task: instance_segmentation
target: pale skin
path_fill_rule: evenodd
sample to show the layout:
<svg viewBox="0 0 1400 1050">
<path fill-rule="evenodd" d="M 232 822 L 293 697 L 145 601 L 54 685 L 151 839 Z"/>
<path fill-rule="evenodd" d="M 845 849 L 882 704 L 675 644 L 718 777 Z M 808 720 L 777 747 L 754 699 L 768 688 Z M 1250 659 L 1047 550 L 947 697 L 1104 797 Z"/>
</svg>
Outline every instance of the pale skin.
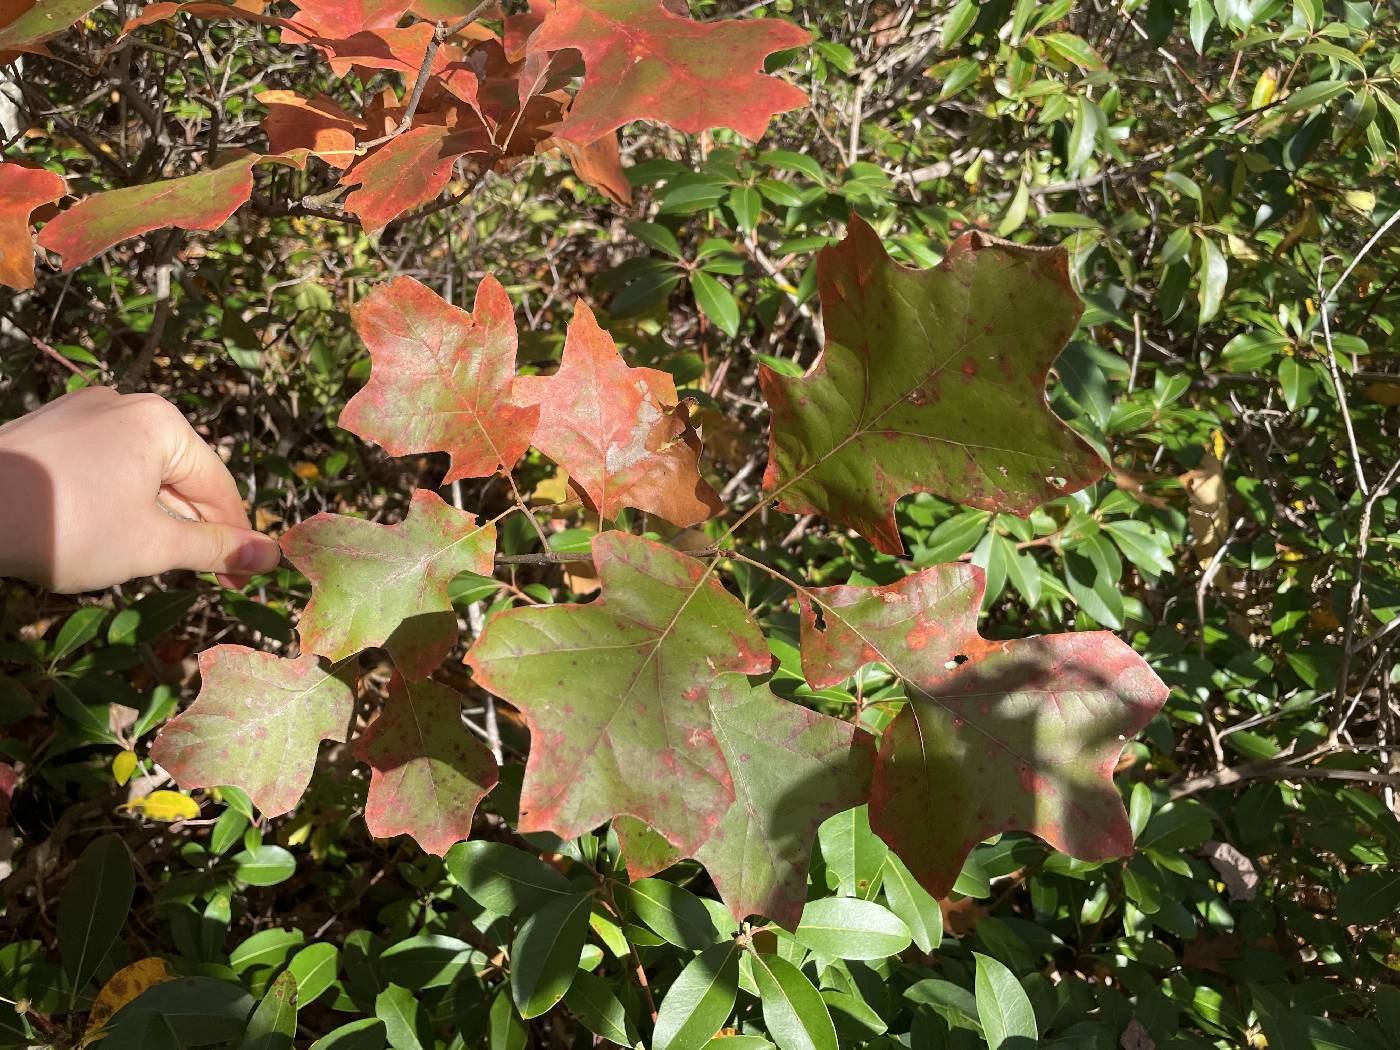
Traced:
<svg viewBox="0 0 1400 1050">
<path fill-rule="evenodd" d="M 252 529 L 235 482 L 220 458 L 171 403 L 153 394 L 121 395 L 110 389 L 93 386 L 66 395 L 0 428 L 0 576 L 18 577 L 62 593 L 91 591 L 175 569 L 214 572 L 226 586 L 244 586 L 252 574 L 270 571 L 281 559 L 276 542 Z"/>
</svg>

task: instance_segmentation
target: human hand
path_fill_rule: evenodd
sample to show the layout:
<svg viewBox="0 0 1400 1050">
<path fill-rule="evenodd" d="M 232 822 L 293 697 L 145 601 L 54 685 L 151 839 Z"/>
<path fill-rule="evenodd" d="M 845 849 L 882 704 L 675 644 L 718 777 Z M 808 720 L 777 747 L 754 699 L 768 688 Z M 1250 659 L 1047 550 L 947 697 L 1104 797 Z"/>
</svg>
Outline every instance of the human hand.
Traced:
<svg viewBox="0 0 1400 1050">
<path fill-rule="evenodd" d="M 281 560 L 275 541 L 252 530 L 233 479 L 220 459 L 171 403 L 153 394 L 120 395 L 108 388 L 94 387 L 72 392 L 0 428 L 0 576 L 17 576 L 63 593 L 89 591 L 176 568 L 218 573 L 227 586 L 243 586 L 251 574 L 269 571 Z"/>
</svg>

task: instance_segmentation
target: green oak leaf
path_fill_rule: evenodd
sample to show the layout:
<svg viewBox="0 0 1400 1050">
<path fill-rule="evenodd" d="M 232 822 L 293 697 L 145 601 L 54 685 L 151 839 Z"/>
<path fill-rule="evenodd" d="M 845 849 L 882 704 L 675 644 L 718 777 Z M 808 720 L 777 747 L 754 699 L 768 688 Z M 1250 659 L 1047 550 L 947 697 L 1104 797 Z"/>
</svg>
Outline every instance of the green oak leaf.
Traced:
<svg viewBox="0 0 1400 1050">
<path fill-rule="evenodd" d="M 266 816 L 278 816 L 293 808 L 309 784 L 321 740 L 345 741 L 354 709 L 353 667 L 325 669 L 315 655 L 307 654 L 293 660 L 235 645 L 219 645 L 200 653 L 201 689 L 193 705 L 165 725 L 150 750 L 150 756 L 185 789 L 229 785 L 242 788 Z"/>
<path fill-rule="evenodd" d="M 388 526 L 340 515 L 320 513 L 289 530 L 281 539 L 283 553 L 313 583 L 313 596 L 297 625 L 303 649 L 337 660 L 386 643 L 398 669 L 408 679 L 424 678 L 444 659 L 456 642 L 457 628 L 447 589 L 454 576 L 466 571 L 489 575 L 493 568 L 496 530 L 493 524 L 481 525 L 471 514 L 456 510 L 430 490 L 416 490 L 408 514 L 401 524 Z"/>
<path fill-rule="evenodd" d="M 972 231 L 956 240 L 938 268 L 918 272 L 893 263 L 871 226 L 852 214 L 846 238 L 818 255 L 818 277 L 826 339 L 825 351 L 805 377 L 786 377 L 763 365 L 760 384 L 772 410 L 769 464 L 763 481 L 768 492 L 792 513 L 819 513 L 857 530 L 883 552 L 904 552 L 893 510 L 900 496 L 923 490 L 977 508 L 1025 515 L 1045 501 L 1083 488 L 1105 472 L 1098 454 L 1049 410 L 1044 390 L 1049 369 L 1076 326 L 1083 307 L 1071 289 L 1063 250 L 1027 248 Z"/>
<path fill-rule="evenodd" d="M 549 831 L 573 839 L 622 813 L 643 819 L 686 853 L 693 853 L 708 838 L 735 799 L 734 779 L 712 723 L 707 694 L 723 672 L 765 673 L 771 664 L 763 635 L 741 602 L 725 591 L 706 563 L 663 545 L 614 531 L 596 535 L 591 544 L 604 599 L 587 604 L 513 609 L 494 616 L 467 655 L 477 683 L 516 706 L 527 720 L 532 742 L 521 795 L 519 831 Z"/>
</svg>

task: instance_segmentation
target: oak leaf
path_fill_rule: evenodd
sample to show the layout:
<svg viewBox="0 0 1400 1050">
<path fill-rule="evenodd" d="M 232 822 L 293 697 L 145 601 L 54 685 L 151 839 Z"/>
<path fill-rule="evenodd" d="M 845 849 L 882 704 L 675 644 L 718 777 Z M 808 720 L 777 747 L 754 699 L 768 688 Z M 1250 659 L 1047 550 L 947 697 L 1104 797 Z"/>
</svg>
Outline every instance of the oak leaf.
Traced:
<svg viewBox="0 0 1400 1050">
<path fill-rule="evenodd" d="M 517 404 L 539 407 L 540 417 L 534 441 L 536 447 L 568 473 L 571 483 L 602 518 L 613 519 L 625 506 L 647 511 L 681 527 L 704 521 L 722 508 L 717 495 L 698 475 L 700 440 L 688 420 L 688 407 L 679 404 L 671 375 L 654 369 L 628 366 L 589 308 L 580 300 L 568 329 L 560 367 L 552 377 L 522 376 L 514 384 Z"/>
<path fill-rule="evenodd" d="M 802 661 L 805 678 L 815 689 L 833 686 L 870 661 L 886 664 L 903 679 L 908 701 L 883 734 L 871 788 L 870 823 L 934 897 L 946 896 L 973 846 L 993 834 L 1014 829 L 1031 831 L 1061 851 L 1082 859 L 1099 860 L 1132 852 L 1132 831 L 1111 777 L 1128 740 L 1146 725 L 1166 700 L 1167 688 L 1133 649 L 1109 632 L 1090 632 L 991 642 L 977 635 L 976 618 L 986 581 L 981 568 L 955 562 L 922 570 L 888 586 L 818 588 L 800 592 Z"/>
<path fill-rule="evenodd" d="M 349 167 L 356 157 L 356 133 L 365 129 L 365 123 L 348 113 L 327 95 L 317 92 L 308 97 L 286 90 L 266 90 L 256 96 L 257 101 L 270 110 L 260 124 L 268 138 L 271 152 L 280 154 L 305 152 L 320 157 L 333 167 L 343 169 Z"/>
<path fill-rule="evenodd" d="M 530 445 L 540 410 L 511 403 L 518 337 L 510 301 L 500 283 L 490 274 L 479 284 L 472 314 L 457 308 L 411 277 L 400 277 L 375 289 L 351 311 L 356 330 L 369 348 L 372 364 L 369 382 L 347 403 L 338 425 L 398 456 L 429 452 L 446 452 L 452 458 L 443 485 L 460 479 L 487 476 L 500 469 L 509 470 Z"/>
<path fill-rule="evenodd" d="M 496 530 L 494 524 L 481 525 L 473 515 L 455 509 L 430 490 L 416 490 L 404 522 L 388 526 L 346 516 L 320 513 L 287 531 L 279 541 L 286 557 L 313 583 L 313 596 L 301 615 L 298 629 L 303 649 L 338 661 L 367 648 L 386 645 L 398 669 L 409 679 L 425 677 L 448 655 L 457 638 L 456 621 L 447 592 L 449 582 L 462 571 L 490 574 L 493 568 Z"/>
<path fill-rule="evenodd" d="M 34 249 L 30 229 L 30 217 L 36 208 L 61 199 L 67 191 L 62 176 L 40 168 L 32 168 L 11 163 L 0 163 L 0 284 L 22 290 L 34 287 Z"/>
<path fill-rule="evenodd" d="M 476 806 L 498 781 L 498 768 L 489 750 L 462 725 L 462 696 L 448 687 L 432 681 L 407 682 L 395 673 L 384 708 L 355 744 L 355 756 L 371 766 L 371 780 L 365 808 L 365 822 L 372 836 L 383 838 L 408 833 L 426 852 L 441 856 L 455 843 L 469 837 Z"/>
<path fill-rule="evenodd" d="M 643 820 L 686 854 L 694 854 L 719 825 L 735 799 L 734 780 L 711 718 L 707 694 L 724 672 L 763 673 L 772 663 L 764 638 L 742 603 L 725 591 L 706 564 L 665 546 L 615 531 L 594 537 L 591 550 L 602 581 L 602 598 L 589 604 L 513 609 L 492 618 L 467 655 L 477 684 L 514 705 L 527 720 L 532 740 L 520 801 L 520 832 L 549 830 L 572 839 L 623 813 Z"/>
<path fill-rule="evenodd" d="M 172 227 L 193 231 L 215 230 L 252 196 L 254 166 L 265 158 L 257 154 L 243 154 L 210 169 L 192 175 L 97 193 L 85 198 L 47 223 L 39 235 L 39 245 L 62 256 L 62 271 L 70 271 L 120 242 L 151 231 Z"/>
<path fill-rule="evenodd" d="M 812 847 L 819 826 L 832 815 L 866 803 L 873 769 L 874 737 L 849 724 L 776 697 L 767 684 L 752 686 L 741 675 L 727 674 L 717 678 L 707 695 L 713 729 L 732 776 L 736 798 L 694 857 L 703 864 L 734 917 L 741 921 L 750 915 L 762 915 L 791 931 L 797 925 L 803 908 Z M 630 878 L 634 881 L 668 868 L 684 855 L 637 818 L 625 816 L 613 820 Z"/>
<path fill-rule="evenodd" d="M 798 925 L 804 905 L 811 850 L 819 826 L 831 816 L 864 803 L 870 787 L 874 754 L 874 737 L 850 724 L 777 697 L 766 684 L 752 687 L 742 676 L 728 675 L 717 681 L 708 696 L 713 728 L 734 780 L 735 801 L 695 856 L 706 869 L 733 917 L 741 921 L 753 913 L 767 917 L 790 931 Z"/>
<path fill-rule="evenodd" d="M 271 818 L 294 808 L 310 781 L 321 740 L 345 741 L 354 709 L 353 667 L 326 669 L 313 654 L 293 660 L 235 645 L 217 645 L 199 654 L 201 688 L 191 707 L 165 724 L 149 753 L 184 789 L 230 785 L 243 789 L 263 813 Z"/>
<path fill-rule="evenodd" d="M 403 213 L 433 200 L 450 181 L 456 161 L 467 153 L 485 153 L 491 148 L 479 129 L 468 132 L 456 132 L 441 125 L 424 125 L 396 136 L 358 161 L 340 180 L 340 185 L 354 187 L 345 204 L 346 210 L 357 216 L 367 231 L 376 232 Z"/>
<path fill-rule="evenodd" d="M 774 52 L 806 45 L 811 34 L 794 24 L 776 19 L 718 20 L 700 23 L 674 14 L 659 0 L 557 0 L 527 42 L 529 51 L 575 49 L 584 57 L 584 82 L 556 136 L 587 144 L 633 120 L 651 118 L 692 135 L 713 127 L 728 127 L 753 140 L 762 136 L 772 115 L 805 106 L 808 100 L 800 89 L 762 73 L 765 58 Z"/>
<path fill-rule="evenodd" d="M 769 462 L 763 483 L 782 508 L 797 514 L 819 513 L 857 530 L 885 553 L 903 553 L 893 505 L 903 494 L 924 490 L 973 507 L 1024 515 L 1044 501 L 1081 489 L 1103 475 L 1106 467 L 1094 450 L 1050 411 L 1044 393 L 1048 370 L 1076 325 L 1083 308 L 1070 287 L 1064 251 L 1022 247 L 972 232 L 957 239 L 938 268 L 918 272 L 893 263 L 870 225 L 852 214 L 846 238 L 818 255 L 818 277 L 827 347 L 805 377 L 784 377 L 763 365 L 759 379 L 772 411 Z"/>
<path fill-rule="evenodd" d="M 629 206 L 632 201 L 632 190 L 622 165 L 618 140 L 616 133 L 610 133 L 593 142 L 581 145 L 566 139 L 558 139 L 558 145 L 578 176 L 605 196 L 622 206 Z"/>
<path fill-rule="evenodd" d="M 295 5 L 298 10 L 296 21 L 312 30 L 316 35 L 329 38 L 346 38 L 365 30 L 387 29 L 395 27 L 409 7 L 409 0 L 298 0 Z"/>
<path fill-rule="evenodd" d="M 181 13 L 204 19 L 228 19 L 249 22 L 282 29 L 295 29 L 295 23 L 275 16 L 265 14 L 262 0 L 233 0 L 229 3 L 218 0 L 187 0 L 187 2 L 160 2 L 147 5 L 124 24 L 119 37 L 123 37 L 141 27 L 170 19 Z"/>
</svg>

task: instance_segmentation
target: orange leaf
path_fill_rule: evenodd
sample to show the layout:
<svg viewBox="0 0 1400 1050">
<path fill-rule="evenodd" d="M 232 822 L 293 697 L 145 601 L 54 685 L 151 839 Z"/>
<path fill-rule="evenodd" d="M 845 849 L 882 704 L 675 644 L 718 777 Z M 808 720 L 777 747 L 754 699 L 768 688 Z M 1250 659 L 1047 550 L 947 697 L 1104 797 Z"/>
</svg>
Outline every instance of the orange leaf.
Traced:
<svg viewBox="0 0 1400 1050">
<path fill-rule="evenodd" d="M 63 178 L 47 170 L 0 162 L 0 283 L 16 289 L 31 289 L 34 284 L 34 252 L 29 223 L 32 212 L 41 205 L 50 203 L 63 197 L 66 191 Z"/>
<path fill-rule="evenodd" d="M 676 525 L 687 526 L 705 520 L 722 509 L 717 495 L 698 473 L 700 442 L 689 422 L 687 406 L 679 405 L 671 375 L 654 369 L 629 367 L 587 306 L 579 300 L 569 326 L 560 369 L 551 377 L 518 377 L 515 384 L 517 404 L 540 406 L 540 420 L 533 443 L 569 474 L 572 483 L 601 518 L 612 519 L 626 506 L 653 513 Z"/>
</svg>

